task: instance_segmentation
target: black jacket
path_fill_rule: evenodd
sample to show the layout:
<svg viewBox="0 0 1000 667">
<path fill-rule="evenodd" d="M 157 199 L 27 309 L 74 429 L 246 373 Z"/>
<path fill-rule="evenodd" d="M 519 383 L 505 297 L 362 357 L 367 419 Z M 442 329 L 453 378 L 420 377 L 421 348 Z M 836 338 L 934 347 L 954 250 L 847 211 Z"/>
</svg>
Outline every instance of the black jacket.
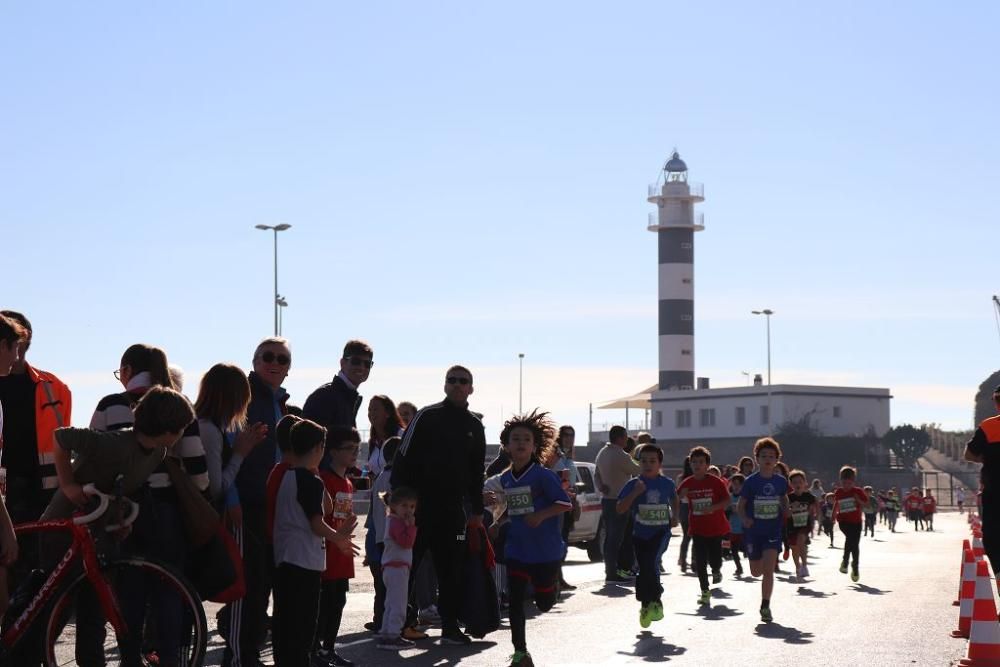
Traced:
<svg viewBox="0 0 1000 667">
<path fill-rule="evenodd" d="M 455 405 L 447 400 L 421 409 L 409 425 L 394 460 L 391 478 L 392 487 L 408 486 L 417 490 L 419 495 L 418 516 L 432 522 L 451 520 L 466 507 L 474 517 L 483 513 L 482 499 L 486 443 L 484 428 L 480 419 L 465 407 Z"/>
<path fill-rule="evenodd" d="M 288 412 L 285 405 L 288 395 L 282 387 L 276 392 L 252 371 L 248 377 L 251 389 L 251 399 L 248 410 L 247 423 L 251 425 L 258 422 L 266 424 L 268 429 L 266 438 L 253 448 L 242 464 L 236 478 L 235 482 L 244 512 L 263 516 L 266 506 L 266 485 L 267 477 L 277 461 L 277 446 L 274 436 L 277 419 L 276 409 L 282 416 Z"/>
<path fill-rule="evenodd" d="M 350 388 L 339 375 L 332 381 L 318 388 L 308 397 L 303 407 L 303 416 L 327 428 L 334 426 L 347 426 L 356 427 L 356 417 L 362 402 L 362 396 L 355 390 Z"/>
</svg>

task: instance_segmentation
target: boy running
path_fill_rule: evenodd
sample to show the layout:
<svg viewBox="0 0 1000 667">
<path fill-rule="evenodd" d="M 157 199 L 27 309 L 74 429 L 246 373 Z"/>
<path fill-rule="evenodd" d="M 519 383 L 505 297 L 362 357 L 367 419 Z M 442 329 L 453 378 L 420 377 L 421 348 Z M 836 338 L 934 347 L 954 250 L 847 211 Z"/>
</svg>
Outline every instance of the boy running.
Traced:
<svg viewBox="0 0 1000 667">
<path fill-rule="evenodd" d="M 922 508 L 925 524 L 925 530 L 929 531 L 933 531 L 933 519 L 936 508 L 936 500 L 933 496 L 930 489 L 926 489 L 924 497 L 922 499 Z"/>
<path fill-rule="evenodd" d="M 886 516 L 887 524 L 893 534 L 896 532 L 896 523 L 898 519 L 898 515 L 900 510 L 900 503 L 894 490 L 890 490 L 887 492 L 886 503 Z"/>
<path fill-rule="evenodd" d="M 840 572 L 846 574 L 850 558 L 854 558 L 851 574 L 851 580 L 856 583 L 859 579 L 859 548 L 862 526 L 862 506 L 867 503 L 868 497 L 864 490 L 855 486 L 856 469 L 850 466 L 843 466 L 840 471 L 841 487 L 835 491 L 835 508 L 834 513 L 845 538 L 845 542 Z"/>
<path fill-rule="evenodd" d="M 863 536 L 871 532 L 871 537 L 874 538 L 875 525 L 878 508 L 878 502 L 874 492 L 873 487 L 865 485 L 864 490 L 868 498 L 867 502 L 862 506 L 864 517 L 864 521 Z"/>
<path fill-rule="evenodd" d="M 905 497 L 904 502 L 907 513 L 907 520 L 913 522 L 915 531 L 919 531 L 922 526 L 922 511 L 923 499 L 917 487 L 912 487 L 910 493 Z"/>
<path fill-rule="evenodd" d="M 830 539 L 830 548 L 834 548 L 833 516 L 834 504 L 834 493 L 828 492 L 825 496 L 821 509 L 822 515 L 822 532 L 828 535 Z"/>
<path fill-rule="evenodd" d="M 762 438 L 755 443 L 754 454 L 759 470 L 748 478 L 742 489 L 738 509 L 744 526 L 746 551 L 752 577 L 762 576 L 762 598 L 760 612 L 762 622 L 771 622 L 770 598 L 773 590 L 774 572 L 782 542 L 782 522 L 788 510 L 788 481 L 775 471 L 781 453 L 779 444 L 771 438 Z"/>
<path fill-rule="evenodd" d="M 743 570 L 739 555 L 744 546 L 743 525 L 737 508 L 742 488 L 745 478 L 743 474 L 735 473 L 730 480 L 731 504 L 727 511 L 730 527 L 729 539 L 730 543 L 730 553 L 736 567 L 735 576 L 739 579 L 743 574 Z"/>
<path fill-rule="evenodd" d="M 729 531 L 729 523 L 726 519 L 725 510 L 730 505 L 730 497 L 725 481 L 708 473 L 711 457 L 709 449 L 698 445 L 689 452 L 689 459 L 693 474 L 682 482 L 678 490 L 679 499 L 687 498 L 689 507 L 689 532 L 692 536 L 695 565 L 701 589 L 699 605 L 708 605 L 711 597 L 707 571 L 711 564 L 713 583 L 720 583 L 722 579 L 721 568 L 721 540 Z"/>
<path fill-rule="evenodd" d="M 817 505 L 816 498 L 807 487 L 807 481 L 804 472 L 800 470 L 795 470 L 790 473 L 789 481 L 792 486 L 793 490 L 789 497 L 789 512 L 787 524 L 787 533 L 792 552 L 792 557 L 796 570 L 796 575 L 801 579 L 809 576 L 807 561 L 808 538 L 817 515 Z"/>
<path fill-rule="evenodd" d="M 619 514 L 631 512 L 633 519 L 633 544 L 639 568 L 636 584 L 636 598 L 641 604 L 639 619 L 641 627 L 647 628 L 652 621 L 662 620 L 664 616 L 661 599 L 663 590 L 660 580 L 657 556 L 664 541 L 669 539 L 670 528 L 677 525 L 678 503 L 674 481 L 660 474 L 663 453 L 655 444 L 644 444 L 639 448 L 640 476 L 627 482 L 620 493 L 616 509 Z"/>
</svg>

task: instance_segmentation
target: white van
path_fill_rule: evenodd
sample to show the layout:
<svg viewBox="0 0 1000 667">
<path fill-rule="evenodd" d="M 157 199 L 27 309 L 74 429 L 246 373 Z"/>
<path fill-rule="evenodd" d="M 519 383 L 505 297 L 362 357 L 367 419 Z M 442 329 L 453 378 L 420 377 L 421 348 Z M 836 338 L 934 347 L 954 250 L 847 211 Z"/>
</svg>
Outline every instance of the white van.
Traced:
<svg viewBox="0 0 1000 667">
<path fill-rule="evenodd" d="M 586 549 L 589 559 L 594 562 L 603 560 L 604 527 L 601 518 L 601 494 L 595 487 L 594 477 L 596 469 L 595 464 L 586 462 L 574 462 L 578 474 L 577 495 L 577 500 L 581 507 L 580 519 L 576 522 L 568 537 L 568 545 Z"/>
</svg>

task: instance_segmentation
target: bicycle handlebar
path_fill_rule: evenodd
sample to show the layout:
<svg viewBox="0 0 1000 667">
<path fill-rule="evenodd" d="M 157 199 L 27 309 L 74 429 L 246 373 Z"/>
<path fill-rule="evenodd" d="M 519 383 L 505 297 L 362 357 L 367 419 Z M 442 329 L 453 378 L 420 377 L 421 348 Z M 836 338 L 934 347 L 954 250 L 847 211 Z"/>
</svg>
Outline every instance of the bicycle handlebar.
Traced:
<svg viewBox="0 0 1000 667">
<path fill-rule="evenodd" d="M 99 506 L 91 513 L 73 518 L 73 523 L 77 525 L 84 525 L 94 521 L 101 517 L 107 510 L 111 500 L 116 500 L 118 497 L 106 494 L 97 489 L 95 485 L 91 483 L 84 486 L 82 491 L 89 496 L 96 496 L 99 500 Z M 128 515 L 123 518 L 120 523 L 107 525 L 104 529 L 108 532 L 114 532 L 124 527 L 130 526 L 138 517 L 139 507 L 137 503 L 127 498 L 120 498 L 127 501 L 130 507 Z"/>
</svg>

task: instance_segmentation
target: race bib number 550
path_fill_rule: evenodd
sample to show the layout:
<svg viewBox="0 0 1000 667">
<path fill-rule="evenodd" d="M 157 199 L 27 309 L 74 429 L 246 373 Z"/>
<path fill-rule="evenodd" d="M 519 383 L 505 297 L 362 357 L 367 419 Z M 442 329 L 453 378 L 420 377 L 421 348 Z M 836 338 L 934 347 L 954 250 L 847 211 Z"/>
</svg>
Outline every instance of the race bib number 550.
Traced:
<svg viewBox="0 0 1000 667">
<path fill-rule="evenodd" d="M 508 514 L 511 516 L 516 516 L 528 514 L 534 511 L 532 494 L 530 486 L 523 486 L 521 487 L 513 487 L 505 490 L 507 501 Z"/>
</svg>

